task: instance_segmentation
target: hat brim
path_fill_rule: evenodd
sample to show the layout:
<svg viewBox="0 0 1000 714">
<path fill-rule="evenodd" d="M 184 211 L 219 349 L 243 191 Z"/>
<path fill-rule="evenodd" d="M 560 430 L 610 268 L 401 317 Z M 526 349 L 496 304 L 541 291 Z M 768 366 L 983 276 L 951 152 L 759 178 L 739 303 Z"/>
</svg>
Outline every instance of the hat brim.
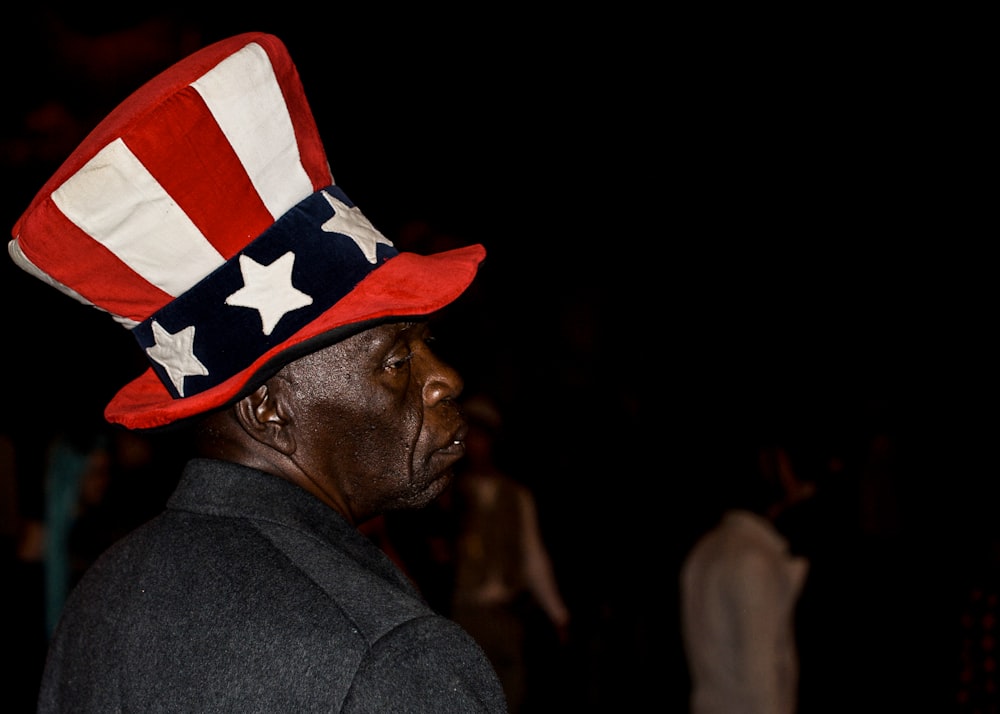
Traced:
<svg viewBox="0 0 1000 714">
<path fill-rule="evenodd" d="M 283 363 L 280 358 L 286 355 L 296 356 L 305 351 L 303 347 L 317 348 L 350 334 L 349 326 L 364 325 L 389 318 L 427 316 L 443 308 L 460 296 L 472 282 L 485 255 L 483 245 L 474 245 L 429 255 L 401 252 L 371 273 L 351 292 L 293 336 L 263 354 L 249 366 L 217 386 L 193 396 L 174 399 L 151 367 L 121 389 L 106 406 L 104 414 L 108 421 L 135 430 L 160 428 L 211 411 L 242 395 L 250 383 L 270 366 Z M 316 339 L 328 334 L 335 338 L 325 343 Z"/>
</svg>

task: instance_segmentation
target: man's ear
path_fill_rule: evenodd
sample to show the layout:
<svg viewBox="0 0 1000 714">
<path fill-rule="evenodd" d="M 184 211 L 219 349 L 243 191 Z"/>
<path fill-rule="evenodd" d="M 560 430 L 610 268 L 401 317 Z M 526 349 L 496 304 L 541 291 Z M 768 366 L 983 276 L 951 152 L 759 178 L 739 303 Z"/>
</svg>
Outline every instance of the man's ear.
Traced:
<svg viewBox="0 0 1000 714">
<path fill-rule="evenodd" d="M 275 377 L 235 404 L 234 410 L 238 421 L 246 433 L 252 438 L 286 455 L 293 453 L 295 449 L 295 442 L 291 428 L 290 413 L 282 397 L 282 390 Z"/>
</svg>

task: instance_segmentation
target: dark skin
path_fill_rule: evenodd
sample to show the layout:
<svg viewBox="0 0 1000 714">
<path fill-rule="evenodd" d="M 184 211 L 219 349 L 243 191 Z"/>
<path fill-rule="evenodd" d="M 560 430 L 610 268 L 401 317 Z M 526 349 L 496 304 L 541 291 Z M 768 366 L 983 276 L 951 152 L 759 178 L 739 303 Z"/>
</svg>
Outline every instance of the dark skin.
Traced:
<svg viewBox="0 0 1000 714">
<path fill-rule="evenodd" d="M 198 432 L 199 455 L 240 463 L 283 478 L 305 489 L 356 525 L 389 511 L 424 507 L 441 494 L 451 481 L 455 462 L 464 455 L 467 426 L 456 401 L 464 385 L 458 373 L 436 356 L 430 346 L 430 327 L 424 322 L 401 322 L 377 326 L 291 362 L 240 402 L 205 418 Z"/>
</svg>

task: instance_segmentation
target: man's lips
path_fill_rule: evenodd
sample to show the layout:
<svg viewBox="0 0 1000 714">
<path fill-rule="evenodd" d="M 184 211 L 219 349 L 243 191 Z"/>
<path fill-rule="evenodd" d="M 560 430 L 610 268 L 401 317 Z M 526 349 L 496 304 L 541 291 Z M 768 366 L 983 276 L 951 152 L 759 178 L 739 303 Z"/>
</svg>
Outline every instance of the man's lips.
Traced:
<svg viewBox="0 0 1000 714">
<path fill-rule="evenodd" d="M 457 459 L 465 455 L 465 445 L 464 441 L 454 440 L 444 447 L 437 450 L 436 453 L 442 455 L 455 457 Z"/>
<path fill-rule="evenodd" d="M 446 444 L 435 451 L 437 453 L 449 456 L 453 456 L 457 459 L 465 455 L 465 439 L 469 429 L 464 425 L 454 433 Z"/>
</svg>

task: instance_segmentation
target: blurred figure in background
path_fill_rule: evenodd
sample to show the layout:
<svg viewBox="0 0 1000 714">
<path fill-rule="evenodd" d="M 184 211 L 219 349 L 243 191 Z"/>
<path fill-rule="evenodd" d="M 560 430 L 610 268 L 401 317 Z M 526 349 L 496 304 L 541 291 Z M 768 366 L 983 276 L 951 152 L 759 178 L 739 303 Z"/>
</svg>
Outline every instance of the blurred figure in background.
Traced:
<svg viewBox="0 0 1000 714">
<path fill-rule="evenodd" d="M 505 690 L 512 714 L 523 710 L 529 688 L 526 645 L 527 627 L 532 610 L 539 607 L 551 624 L 560 642 L 567 642 L 570 613 L 560 593 L 549 554 L 543 541 L 534 498 L 531 491 L 499 468 L 493 448 L 503 426 L 500 413 L 492 400 L 481 394 L 467 400 L 464 408 L 470 427 L 466 442 L 466 459 L 456 483 L 460 527 L 456 551 L 455 576 L 451 614 L 483 647 L 498 673 Z"/>
<path fill-rule="evenodd" d="M 797 471 L 786 444 L 769 438 L 740 447 L 726 477 L 733 489 L 726 494 L 723 512 L 717 523 L 697 540 L 684 561 L 680 572 L 682 638 L 691 677 L 691 714 L 792 714 L 797 711 L 799 667 L 795 625 L 796 606 L 808 575 L 808 559 L 793 553 L 789 540 L 776 525 L 790 514 L 794 507 L 814 496 L 815 483 L 804 479 Z"/>
<path fill-rule="evenodd" d="M 55 435 L 48 449 L 44 475 L 45 493 L 45 518 L 40 539 L 43 548 L 46 636 L 50 638 L 54 631 L 69 591 L 91 561 L 76 552 L 74 534 L 76 526 L 104 499 L 109 483 L 109 451 L 101 433 L 71 432 Z"/>
</svg>

